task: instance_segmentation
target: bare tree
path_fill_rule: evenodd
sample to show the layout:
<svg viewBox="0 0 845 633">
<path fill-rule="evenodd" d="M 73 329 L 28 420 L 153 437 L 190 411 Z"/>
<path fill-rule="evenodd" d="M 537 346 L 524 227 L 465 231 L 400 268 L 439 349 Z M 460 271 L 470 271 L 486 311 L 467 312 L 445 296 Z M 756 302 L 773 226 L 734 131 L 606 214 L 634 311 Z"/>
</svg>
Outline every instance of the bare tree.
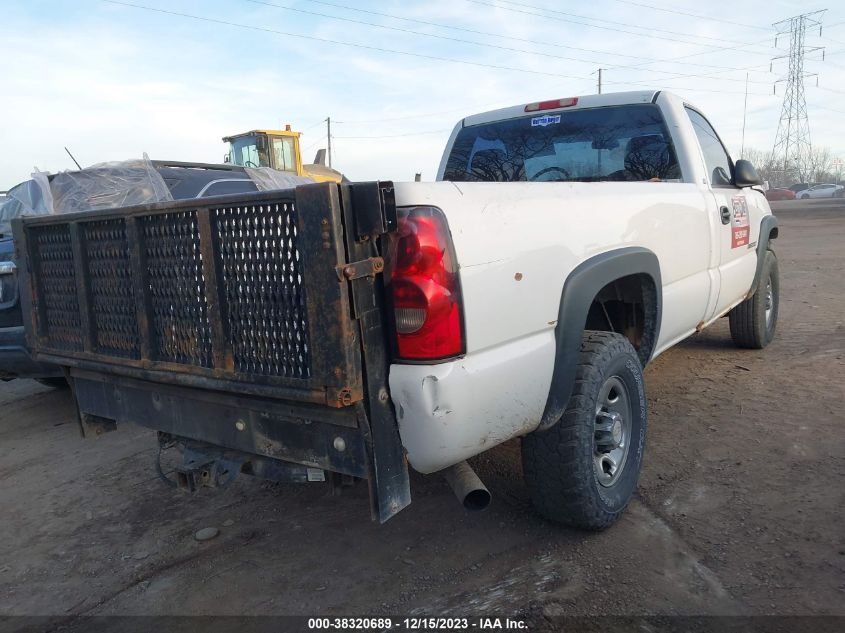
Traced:
<svg viewBox="0 0 845 633">
<path fill-rule="evenodd" d="M 784 181 L 782 166 L 778 165 L 771 152 L 767 152 L 753 148 L 746 148 L 744 152 L 744 158 L 752 163 L 763 180 L 769 182 L 771 186 L 780 186 L 792 184 Z"/>
<path fill-rule="evenodd" d="M 834 159 L 833 155 L 828 147 L 813 147 L 808 159 L 809 170 L 808 175 L 811 182 L 822 182 L 831 179 L 833 167 Z"/>
</svg>

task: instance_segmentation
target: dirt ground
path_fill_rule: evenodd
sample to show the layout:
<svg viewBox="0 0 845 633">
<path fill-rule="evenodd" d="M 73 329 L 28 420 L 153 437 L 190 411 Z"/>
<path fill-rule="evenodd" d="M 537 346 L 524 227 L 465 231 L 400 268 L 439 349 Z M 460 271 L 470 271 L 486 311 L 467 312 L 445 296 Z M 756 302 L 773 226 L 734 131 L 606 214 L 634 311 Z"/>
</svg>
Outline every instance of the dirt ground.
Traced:
<svg viewBox="0 0 845 633">
<path fill-rule="evenodd" d="M 21 379 L 0 385 L 0 615 L 48 615 L 71 627 L 80 615 L 113 614 L 526 614 L 535 621 L 549 615 L 640 614 L 845 614 L 845 484 L 845 205 L 789 204 L 778 207 L 782 234 L 775 244 L 780 263 L 782 296 L 778 335 L 765 352 L 734 349 L 725 319 L 658 358 L 646 372 L 650 414 L 645 464 L 637 496 L 620 522 L 605 533 L 587 534 L 550 525 L 533 513 L 521 475 L 518 443 L 512 442 L 474 460 L 477 470 L 494 495 L 493 506 L 483 514 L 465 514 L 441 478 L 412 476 L 413 504 L 383 526 L 370 522 L 364 486 L 334 498 L 323 484 L 273 485 L 242 476 L 229 489 L 188 494 L 165 487 L 154 474 L 155 436 L 151 431 L 127 425 L 97 440 L 79 439 L 70 394 Z M 192 534 L 207 525 L 221 528 L 218 538 L 200 544 Z"/>
</svg>

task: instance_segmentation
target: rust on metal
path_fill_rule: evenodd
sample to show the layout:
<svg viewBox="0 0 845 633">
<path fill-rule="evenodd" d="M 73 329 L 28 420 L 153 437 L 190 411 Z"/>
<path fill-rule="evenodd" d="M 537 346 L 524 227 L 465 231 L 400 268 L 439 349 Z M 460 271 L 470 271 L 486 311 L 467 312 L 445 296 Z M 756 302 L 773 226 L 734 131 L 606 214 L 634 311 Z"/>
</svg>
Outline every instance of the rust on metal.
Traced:
<svg viewBox="0 0 845 633">
<path fill-rule="evenodd" d="M 383 258 L 378 256 L 336 267 L 339 280 L 345 279 L 352 280 L 367 277 L 371 278 L 384 271 L 384 262 Z"/>
<path fill-rule="evenodd" d="M 149 290 L 146 284 L 146 261 L 144 255 L 136 217 L 127 217 L 125 222 L 131 269 L 134 273 L 131 278 L 133 294 L 135 305 L 135 316 L 138 329 L 139 339 L 140 357 L 142 361 L 148 361 L 151 357 L 151 335 L 148 315 L 150 311 Z"/>
<path fill-rule="evenodd" d="M 200 237 L 200 246 L 202 258 L 203 276 L 206 288 L 206 297 L 209 319 L 212 326 L 212 353 L 214 366 L 223 368 L 231 371 L 234 367 L 234 361 L 232 349 L 228 342 L 222 309 L 225 299 L 220 290 L 219 254 L 212 229 L 209 208 L 197 210 L 197 221 Z"/>
<path fill-rule="evenodd" d="M 35 357 L 72 367 L 240 393 L 251 393 L 344 407 L 363 398 L 360 343 L 351 305 L 351 288 L 336 271 L 347 267 L 338 187 L 332 183 L 320 183 L 289 190 L 216 197 L 199 206 L 195 199 L 55 216 L 36 216 L 14 222 L 25 260 L 21 282 L 32 309 L 26 329 Z M 367 262 L 367 272 L 383 271 L 383 260 Z M 352 263 L 354 279 L 360 269 Z"/>
<path fill-rule="evenodd" d="M 91 296 L 89 290 L 89 281 L 87 267 L 87 253 L 84 245 L 79 223 L 73 221 L 68 226 L 73 256 L 74 276 L 76 284 L 77 299 L 79 311 L 79 319 L 81 327 L 82 344 L 85 351 L 91 351 L 94 347 L 94 332 L 92 326 Z"/>
</svg>

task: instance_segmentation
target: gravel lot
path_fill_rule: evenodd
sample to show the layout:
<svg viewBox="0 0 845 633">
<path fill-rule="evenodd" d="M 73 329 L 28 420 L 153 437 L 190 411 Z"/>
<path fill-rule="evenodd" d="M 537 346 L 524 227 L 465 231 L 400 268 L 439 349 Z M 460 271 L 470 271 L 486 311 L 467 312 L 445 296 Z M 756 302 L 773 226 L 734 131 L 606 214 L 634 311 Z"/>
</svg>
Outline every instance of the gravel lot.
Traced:
<svg viewBox="0 0 845 633">
<path fill-rule="evenodd" d="M 414 504 L 383 526 L 371 523 L 363 486 L 333 498 L 322 484 L 280 486 L 241 477 L 225 491 L 206 490 L 192 496 L 164 487 L 152 469 L 157 446 L 153 432 L 128 425 L 95 441 L 79 439 L 70 394 L 20 379 L 0 386 L 0 615 L 50 615 L 53 625 L 80 626 L 78 616 L 97 614 L 399 614 L 522 613 L 535 622 L 554 614 L 845 614 L 845 531 L 843 527 L 845 456 L 845 206 L 815 202 L 778 205 L 782 236 L 775 243 L 781 270 L 782 297 L 779 330 L 773 345 L 761 352 L 734 349 L 725 319 L 661 356 L 646 372 L 650 419 L 644 471 L 636 498 L 619 524 L 602 534 L 587 534 L 552 526 L 533 513 L 521 477 L 518 444 L 512 441 L 474 462 L 495 498 L 487 513 L 465 515 L 439 477 L 413 476 Z M 208 525 L 221 528 L 218 538 L 199 544 L 193 532 Z"/>
</svg>

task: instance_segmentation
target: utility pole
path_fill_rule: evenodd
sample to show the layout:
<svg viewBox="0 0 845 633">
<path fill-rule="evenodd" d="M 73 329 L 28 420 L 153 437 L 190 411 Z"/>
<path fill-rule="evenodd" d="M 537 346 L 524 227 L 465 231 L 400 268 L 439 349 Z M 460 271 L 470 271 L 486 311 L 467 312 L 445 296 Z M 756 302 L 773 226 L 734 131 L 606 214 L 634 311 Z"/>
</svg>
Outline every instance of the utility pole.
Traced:
<svg viewBox="0 0 845 633">
<path fill-rule="evenodd" d="M 804 182 L 808 174 L 811 151 L 810 131 L 804 89 L 804 79 L 813 76 L 818 77 L 817 73 L 804 73 L 805 54 L 823 50 L 823 47 L 812 47 L 805 45 L 806 29 L 818 26 L 821 35 L 821 22 L 825 9 L 791 17 L 773 24 L 777 31 L 774 46 L 781 35 L 789 34 L 789 53 L 772 58 L 772 62 L 779 59 L 788 59 L 788 75 L 775 83 L 775 95 L 777 82 L 786 82 L 786 88 L 777 132 L 772 154 L 774 164 L 778 166 L 783 185 L 792 178 Z"/>
<path fill-rule="evenodd" d="M 745 128 L 746 130 L 747 103 L 749 74 L 747 71 L 746 75 L 745 90 L 744 106 L 743 117 L 742 136 L 741 151 L 740 158 L 744 158 Z"/>
<path fill-rule="evenodd" d="M 332 166 L 332 153 L 331 142 L 332 138 L 331 131 L 331 120 L 328 116 L 326 120 L 327 124 L 327 143 L 328 163 L 328 167 L 331 168 Z"/>
<path fill-rule="evenodd" d="M 598 94 L 602 94 L 602 73 L 604 69 L 599 67 L 598 72 Z"/>
</svg>

